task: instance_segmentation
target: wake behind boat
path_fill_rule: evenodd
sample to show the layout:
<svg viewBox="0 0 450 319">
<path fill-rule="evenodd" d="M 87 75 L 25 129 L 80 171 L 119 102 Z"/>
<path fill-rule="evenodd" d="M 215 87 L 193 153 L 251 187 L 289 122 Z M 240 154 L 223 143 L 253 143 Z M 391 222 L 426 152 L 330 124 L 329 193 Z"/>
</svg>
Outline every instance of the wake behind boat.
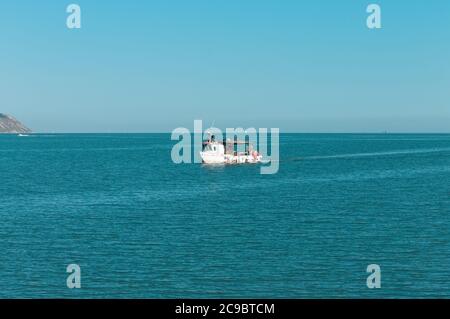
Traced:
<svg viewBox="0 0 450 319">
<path fill-rule="evenodd" d="M 208 140 L 203 142 L 203 150 L 200 154 L 203 164 L 233 164 L 256 163 L 260 163 L 262 160 L 262 156 L 257 152 L 259 151 L 253 149 L 253 145 L 249 142 L 245 141 L 237 141 L 225 140 L 221 142 L 215 141 L 214 134 Z M 238 151 L 239 145 L 244 145 L 244 151 L 240 152 Z"/>
</svg>

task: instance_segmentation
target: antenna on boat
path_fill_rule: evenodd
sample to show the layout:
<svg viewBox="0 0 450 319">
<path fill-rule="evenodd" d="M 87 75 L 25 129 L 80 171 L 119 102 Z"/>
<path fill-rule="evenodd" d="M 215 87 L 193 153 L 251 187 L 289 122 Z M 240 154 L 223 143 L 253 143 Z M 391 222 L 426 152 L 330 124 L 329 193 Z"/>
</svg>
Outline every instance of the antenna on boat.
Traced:
<svg viewBox="0 0 450 319">
<path fill-rule="evenodd" d="M 209 135 L 208 140 L 211 141 L 213 137 L 213 136 L 210 129 L 214 127 L 215 121 L 214 119 L 211 125 L 205 132 L 206 133 Z"/>
</svg>

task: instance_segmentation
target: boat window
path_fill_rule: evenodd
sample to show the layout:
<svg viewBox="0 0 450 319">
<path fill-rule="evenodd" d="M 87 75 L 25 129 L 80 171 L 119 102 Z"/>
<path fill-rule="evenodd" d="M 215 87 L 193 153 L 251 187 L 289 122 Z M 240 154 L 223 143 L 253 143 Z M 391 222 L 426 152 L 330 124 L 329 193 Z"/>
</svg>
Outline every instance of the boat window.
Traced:
<svg viewBox="0 0 450 319">
<path fill-rule="evenodd" d="M 204 146 L 204 151 L 211 151 L 212 150 L 212 146 L 209 144 L 208 144 Z"/>
</svg>

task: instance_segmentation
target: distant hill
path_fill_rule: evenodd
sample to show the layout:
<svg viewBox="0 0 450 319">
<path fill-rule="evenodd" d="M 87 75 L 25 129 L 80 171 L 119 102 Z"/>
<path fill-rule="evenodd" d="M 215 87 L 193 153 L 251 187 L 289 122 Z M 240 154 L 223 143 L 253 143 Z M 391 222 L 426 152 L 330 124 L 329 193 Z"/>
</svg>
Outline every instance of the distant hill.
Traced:
<svg viewBox="0 0 450 319">
<path fill-rule="evenodd" d="M 32 131 L 17 120 L 11 116 L 1 113 L 0 114 L 0 133 L 28 133 Z"/>
</svg>

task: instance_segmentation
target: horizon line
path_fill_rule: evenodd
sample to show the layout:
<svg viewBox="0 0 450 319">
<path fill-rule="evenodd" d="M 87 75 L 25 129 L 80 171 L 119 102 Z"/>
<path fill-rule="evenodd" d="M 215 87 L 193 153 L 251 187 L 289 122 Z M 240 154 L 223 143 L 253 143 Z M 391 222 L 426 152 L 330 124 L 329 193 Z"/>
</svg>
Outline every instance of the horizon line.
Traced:
<svg viewBox="0 0 450 319">
<path fill-rule="evenodd" d="M 445 135 L 450 134 L 450 131 L 400 131 L 388 132 L 390 131 L 382 132 L 365 132 L 353 131 L 341 132 L 333 131 L 327 132 L 295 131 L 280 131 L 279 134 L 362 134 L 390 135 L 413 134 L 421 134 L 425 135 L 438 134 L 443 134 Z M 40 131 L 35 132 L 29 132 L 25 133 L 17 132 L 0 132 L 0 135 L 6 135 L 29 134 L 172 134 L 172 131 L 140 131 L 134 132 L 118 131 L 110 132 L 106 131 L 98 132 L 92 132 L 88 131 L 84 132 L 62 132 Z M 195 134 L 193 131 L 191 134 Z"/>
</svg>

